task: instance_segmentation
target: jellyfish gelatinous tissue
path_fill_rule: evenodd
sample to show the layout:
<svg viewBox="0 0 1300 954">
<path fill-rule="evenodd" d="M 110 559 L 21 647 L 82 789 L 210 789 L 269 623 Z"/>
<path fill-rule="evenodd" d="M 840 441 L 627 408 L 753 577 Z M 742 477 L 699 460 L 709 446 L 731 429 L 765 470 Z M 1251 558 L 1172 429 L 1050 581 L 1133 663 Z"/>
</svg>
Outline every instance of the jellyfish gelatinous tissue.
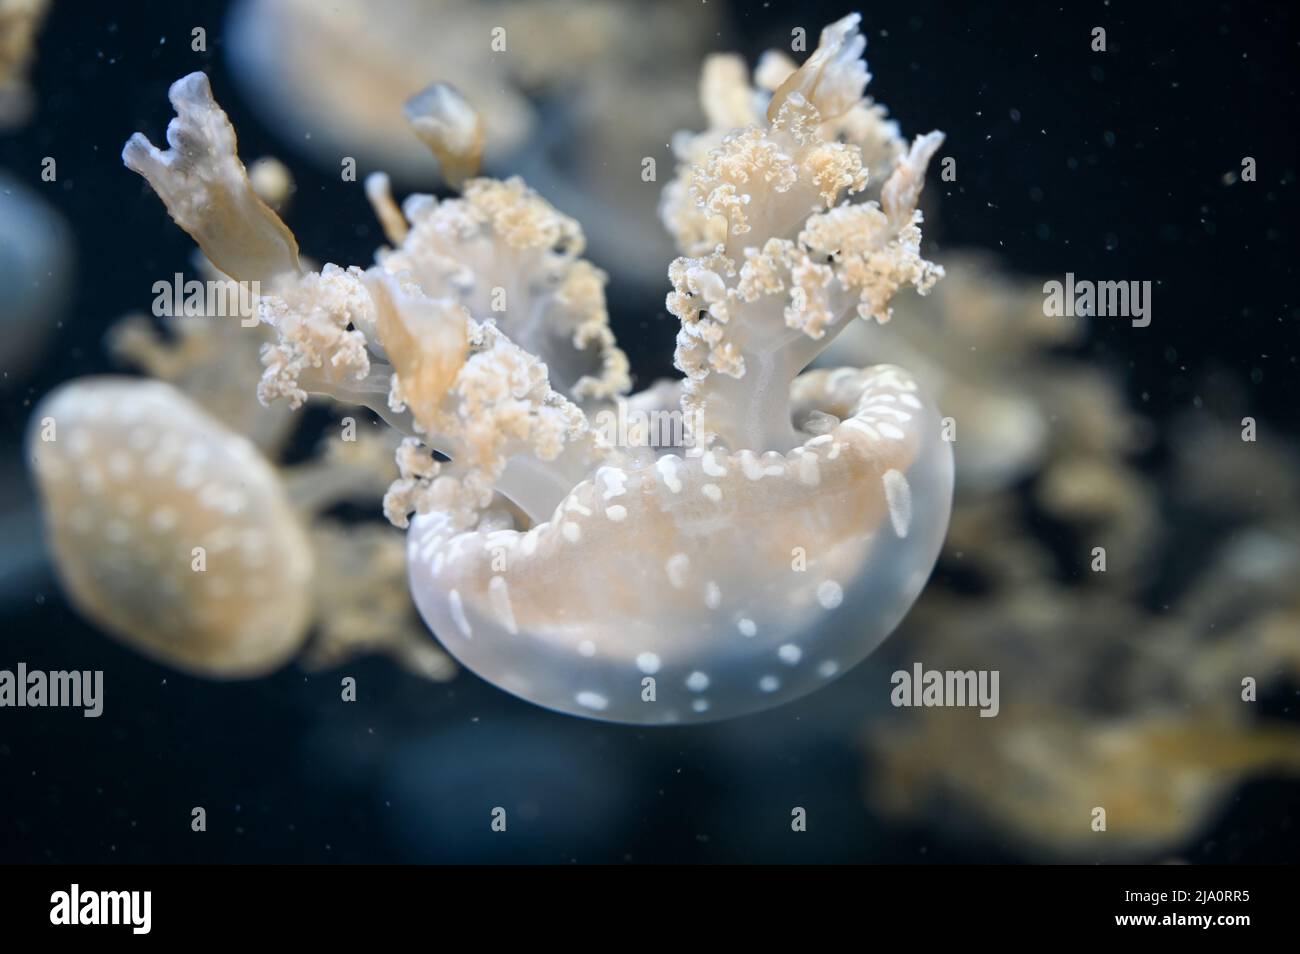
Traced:
<svg viewBox="0 0 1300 954">
<path fill-rule="evenodd" d="M 167 152 L 135 134 L 122 153 L 217 268 L 237 280 L 261 282 L 260 318 L 276 335 L 263 349 L 260 398 L 300 404 L 313 393 L 370 408 L 405 434 L 384 511 L 394 524 L 407 527 L 410 588 L 426 622 L 457 660 L 500 687 L 550 709 L 606 720 L 653 724 L 706 721 L 768 708 L 821 686 L 869 654 L 894 628 L 924 586 L 947 528 L 953 461 L 936 409 L 906 370 L 892 366 L 803 371 L 848 323 L 889 320 L 891 296 L 907 285 L 925 294 L 943 271 L 921 257 L 918 200 L 928 162 L 943 139 L 933 132 L 907 146 L 864 92 L 868 79 L 857 15 L 824 29 L 819 47 L 801 67 L 768 57 L 752 86 L 734 58 L 711 60 L 701 87 L 712 129 L 674 142 L 682 164 L 664 197 L 663 216 L 683 255 L 670 264 L 668 309 L 681 323 L 674 360 L 685 381 L 661 382 L 630 398 L 629 366 L 608 325 L 602 273 L 585 259 L 583 231 L 518 179 L 466 178 L 456 198 L 411 195 L 398 210 L 384 177 L 372 177 L 366 188 L 391 243 L 370 267 L 304 269 L 293 234 L 250 188 L 231 125 L 198 72 L 174 83 Z M 478 113 L 449 86 L 413 97 L 407 115 L 444 158 L 480 140 Z M 691 419 L 675 441 L 653 441 L 645 430 L 613 440 L 601 417 L 627 406 Z"/>
<path fill-rule="evenodd" d="M 29 447 L 45 501 L 50 545 L 64 585 L 73 599 L 112 632 L 144 652 L 183 669 L 227 676 L 265 673 L 282 664 L 299 648 L 310 616 L 309 586 L 314 558 L 305 534 L 273 469 L 245 436 L 230 431 L 167 383 L 126 378 L 85 378 L 61 387 L 41 403 L 32 427 L 51 431 L 49 441 L 31 434 Z"/>
<path fill-rule="evenodd" d="M 186 319 L 186 343 L 151 341 L 134 319 L 120 324 L 117 344 L 160 372 L 174 372 L 177 382 L 120 376 L 82 377 L 63 384 L 40 402 L 28 427 L 27 450 L 41 492 L 49 550 L 66 594 L 84 615 L 133 649 L 180 671 L 220 680 L 264 676 L 297 656 L 308 669 L 334 665 L 358 653 L 383 652 L 416 674 L 435 680 L 450 679 L 455 666 L 428 640 L 407 597 L 401 534 L 380 523 L 342 525 L 324 513 L 334 504 L 355 498 L 375 499 L 388 481 L 376 486 L 395 443 L 386 436 L 328 441 L 315 459 L 279 468 L 265 453 L 285 438 L 277 420 L 254 421 L 223 392 L 207 390 L 208 347 L 233 342 L 217 317 Z"/>
</svg>

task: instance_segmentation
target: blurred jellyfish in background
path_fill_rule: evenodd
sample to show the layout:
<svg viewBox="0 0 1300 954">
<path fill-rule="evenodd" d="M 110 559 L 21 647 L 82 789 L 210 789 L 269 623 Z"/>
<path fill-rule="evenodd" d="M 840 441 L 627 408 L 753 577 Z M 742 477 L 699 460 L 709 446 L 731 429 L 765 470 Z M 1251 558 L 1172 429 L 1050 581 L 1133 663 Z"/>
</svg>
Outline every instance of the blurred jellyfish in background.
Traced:
<svg viewBox="0 0 1300 954">
<path fill-rule="evenodd" d="M 1007 840 L 1031 856 L 1091 860 L 1149 860 L 1178 849 L 1212 821 L 1247 776 L 1300 773 L 1300 731 L 1291 723 L 1255 717 L 1242 698 L 1242 676 L 1255 674 L 1262 686 L 1300 675 L 1294 644 L 1279 627 L 1295 621 L 1295 610 L 1215 634 L 1195 612 L 1147 613 L 1117 594 L 1081 593 L 1045 585 L 978 605 L 972 600 L 930 601 L 911 633 L 917 640 L 908 657 L 939 669 L 997 668 L 1002 674 L 1002 709 L 996 719 L 982 719 L 968 709 L 912 709 L 873 721 L 866 736 L 871 757 L 866 783 L 872 806 L 890 817 L 945 830 L 950 835 L 986 844 Z M 1105 835 L 1091 829 L 1096 807 L 1106 810 Z"/>
<path fill-rule="evenodd" d="M 5 291 L 0 318 L 0 390 L 8 390 L 28 377 L 54 333 L 56 324 L 69 300 L 74 271 L 74 256 L 71 232 L 61 215 L 30 189 L 0 170 L 0 285 Z"/>
<path fill-rule="evenodd" d="M 674 130 L 698 125 L 694 72 L 714 31 L 715 5 L 675 0 L 635 3 L 628 0 L 493 0 L 344 0 L 323 4 L 309 0 L 240 0 L 231 11 L 225 43 L 231 69 L 250 103 L 287 144 L 334 172 L 345 155 L 367 170 L 382 169 L 404 184 L 426 186 L 436 181 L 437 166 L 411 134 L 401 104 L 436 81 L 453 84 L 486 119 L 485 166 L 491 172 L 519 174 L 552 203 L 583 223 L 599 265 L 615 270 L 631 292 L 663 285 L 663 265 L 674 253 L 655 216 L 660 185 L 643 177 L 645 158 L 654 159 L 665 176 L 671 160 L 666 144 Z"/>
<path fill-rule="evenodd" d="M 10 401 L 32 377 L 52 343 L 71 300 L 75 269 L 74 238 L 63 216 L 36 193 L 0 169 L 0 303 L 0 395 Z M 0 599 L 9 600 L 22 591 L 23 584 L 40 573 L 40 553 L 33 543 L 39 535 L 35 510 L 18 455 L 11 455 L 0 462 L 0 532 L 8 543 L 0 551 Z"/>
<path fill-rule="evenodd" d="M 145 316 L 130 316 L 113 327 L 108 343 L 116 358 L 145 370 L 151 378 L 91 377 L 67 382 L 40 402 L 31 418 L 26 447 L 40 493 L 50 554 L 66 592 L 83 614 L 130 647 L 182 671 L 221 679 L 264 675 L 299 655 L 308 666 L 334 666 L 358 652 L 384 652 L 429 679 L 448 679 L 455 669 L 424 633 L 407 593 L 402 536 L 385 525 L 343 525 L 327 512 L 342 501 L 376 499 L 386 489 L 395 444 L 363 421 L 345 420 L 342 436 L 327 438 L 307 461 L 279 467 L 295 421 L 276 407 L 264 408 L 256 400 L 256 379 L 232 354 L 254 361 L 265 336 L 261 326 L 244 327 L 239 318 L 192 314 L 168 319 L 169 336 L 163 336 Z"/>
<path fill-rule="evenodd" d="M 307 539 L 272 468 L 243 437 L 227 430 L 168 384 L 91 376 L 60 387 L 37 406 L 28 445 L 43 498 L 52 555 L 66 591 L 83 611 L 110 632 L 148 654 L 185 670 L 236 676 L 261 674 L 279 666 L 295 651 L 308 621 L 312 560 Z"/>
<path fill-rule="evenodd" d="M 20 125 L 29 119 L 34 109 L 32 93 L 28 85 L 28 76 L 35 53 L 36 39 L 49 7 L 49 0 L 0 0 L 0 130 Z"/>
<path fill-rule="evenodd" d="M 1035 348 L 1035 343 L 1068 344 L 1079 338 L 1077 325 L 1058 335 L 1045 326 L 1038 285 L 1000 276 L 987 259 L 976 276 L 959 261 L 931 299 L 911 302 L 928 313 L 924 319 L 869 330 L 843 344 L 862 358 L 913 351 L 910 333 L 928 327 L 932 364 L 917 373 L 940 391 L 956 423 L 957 495 L 940 571 L 885 652 L 902 667 L 921 660 L 930 669 L 1000 671 L 1003 702 L 998 717 L 985 720 L 969 709 L 890 709 L 872 718 L 864 737 L 869 758 L 864 784 L 872 808 L 895 820 L 907 820 L 983 846 L 1006 845 L 1031 857 L 1085 860 L 1153 860 L 1178 850 L 1213 821 L 1246 778 L 1300 774 L 1300 733 L 1291 722 L 1269 720 L 1242 698 L 1244 677 L 1255 680 L 1260 694 L 1300 681 L 1295 580 L 1300 569 L 1300 483 L 1294 451 L 1266 438 L 1242 441 L 1239 403 L 1232 420 L 1200 410 L 1164 434 L 1168 453 L 1150 460 L 1155 431 L 1128 403 L 1116 379 L 1070 350 Z M 1096 807 L 1107 809 L 1105 836 L 1090 828 Z M 1205 382 L 1209 404 L 1224 400 L 1222 383 Z"/>
<path fill-rule="evenodd" d="M 499 25 L 490 5 L 433 1 L 417 2 L 345 0 L 328 5 L 304 0 L 243 0 L 232 7 L 224 41 L 232 72 L 250 103 L 291 147 L 334 171 L 343 156 L 353 156 L 363 167 L 384 168 L 396 177 L 429 182 L 437 168 L 405 122 L 400 104 L 438 79 L 455 83 L 490 119 L 488 147 L 494 156 L 516 149 L 533 133 L 536 120 L 525 95 L 512 84 L 508 56 L 492 56 L 490 30 Z M 481 46 L 466 42 L 471 35 L 482 40 Z"/>
</svg>

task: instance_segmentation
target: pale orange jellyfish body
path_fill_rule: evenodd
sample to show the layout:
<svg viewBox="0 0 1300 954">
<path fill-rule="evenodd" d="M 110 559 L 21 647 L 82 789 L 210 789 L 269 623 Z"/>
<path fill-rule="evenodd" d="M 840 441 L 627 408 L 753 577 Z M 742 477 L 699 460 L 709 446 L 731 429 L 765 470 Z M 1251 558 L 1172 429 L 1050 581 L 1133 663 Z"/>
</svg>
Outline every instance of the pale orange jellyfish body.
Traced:
<svg viewBox="0 0 1300 954">
<path fill-rule="evenodd" d="M 246 437 L 232 432 L 168 384 L 139 378 L 85 378 L 62 386 L 42 401 L 34 416 L 26 445 L 41 488 L 49 545 L 61 580 L 73 603 L 117 637 L 145 654 L 186 671 L 224 677 L 260 675 L 277 669 L 298 652 L 306 638 L 311 614 L 310 585 L 314 560 L 308 539 L 275 472 Z"/>
</svg>

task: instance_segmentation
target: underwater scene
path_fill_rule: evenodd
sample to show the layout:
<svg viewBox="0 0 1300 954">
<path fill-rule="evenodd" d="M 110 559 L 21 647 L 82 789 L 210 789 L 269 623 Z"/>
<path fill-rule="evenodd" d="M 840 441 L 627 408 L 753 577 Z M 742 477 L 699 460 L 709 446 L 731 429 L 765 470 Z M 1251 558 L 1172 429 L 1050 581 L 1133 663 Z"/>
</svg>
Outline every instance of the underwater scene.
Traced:
<svg viewBox="0 0 1300 954">
<path fill-rule="evenodd" d="M 1297 288 L 1296 11 L 1282 3 L 994 5 L 638 0 L 252 0 L 166 2 L 0 1 L 0 863 L 516 863 L 1273 864 L 1300 858 L 1300 305 Z"/>
</svg>

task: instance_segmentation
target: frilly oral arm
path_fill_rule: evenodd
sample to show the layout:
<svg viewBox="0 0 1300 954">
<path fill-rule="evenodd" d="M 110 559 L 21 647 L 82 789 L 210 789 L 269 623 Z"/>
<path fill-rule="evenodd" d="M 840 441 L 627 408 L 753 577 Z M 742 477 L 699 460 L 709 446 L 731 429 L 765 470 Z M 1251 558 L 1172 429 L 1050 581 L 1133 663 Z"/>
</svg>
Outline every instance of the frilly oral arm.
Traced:
<svg viewBox="0 0 1300 954">
<path fill-rule="evenodd" d="M 775 124 L 783 106 L 793 97 L 797 96 L 815 105 L 823 122 L 838 118 L 862 100 L 863 93 L 871 78 L 863 58 L 866 41 L 859 31 L 861 16 L 855 12 L 824 28 L 819 38 L 819 44 L 813 55 L 774 92 L 767 113 L 768 122 Z"/>
<path fill-rule="evenodd" d="M 626 361 L 609 335 L 603 300 L 603 275 L 577 258 L 583 243 L 580 229 L 518 181 L 471 180 L 464 200 L 411 202 L 401 222 L 387 215 L 386 230 L 404 243 L 390 264 L 365 270 L 327 265 L 319 272 L 302 272 L 292 234 L 254 194 L 237 155 L 234 129 L 212 98 L 206 78 L 196 72 L 172 85 L 171 98 L 178 115 L 167 131 L 172 150 L 162 154 L 137 133 L 124 148 L 124 161 L 145 176 L 178 222 L 221 270 L 235 278 L 265 280 L 258 316 L 277 336 L 261 350 L 265 369 L 258 393 L 264 403 L 283 397 L 297 407 L 313 393 L 370 408 L 402 432 L 455 461 L 447 467 L 406 444 L 398 453 L 402 474 L 385 508 L 395 524 L 436 498 L 459 520 L 470 523 L 498 489 L 531 515 L 547 514 L 583 471 L 590 455 L 601 453 L 581 411 L 549 385 L 546 366 L 491 325 L 473 321 L 456 285 L 439 279 L 475 280 L 472 268 L 420 245 L 429 236 L 403 227 L 411 209 L 448 210 L 434 225 L 453 231 L 488 227 L 490 234 L 482 249 L 489 264 L 502 252 L 531 253 L 539 282 L 554 284 L 551 321 L 570 348 L 594 346 L 600 358 L 597 374 L 576 380 L 578 393 L 604 396 L 626 385 Z M 385 180 L 374 180 L 369 196 L 383 212 L 394 211 Z M 519 310 L 525 310 L 529 295 L 519 292 Z"/>
<path fill-rule="evenodd" d="M 255 194 L 242 163 L 238 158 L 235 132 L 227 117 L 213 99 L 207 76 L 196 71 L 174 82 L 168 96 L 177 114 L 167 128 L 168 151 L 161 151 L 139 132 L 131 136 L 121 156 L 126 166 L 144 177 L 163 201 L 175 222 L 195 239 L 210 261 L 221 271 L 237 280 L 269 282 L 278 275 L 301 273 L 296 239 L 280 218 Z"/>
<path fill-rule="evenodd" d="M 451 188 L 460 189 L 466 180 L 478 174 L 484 150 L 485 127 L 482 119 L 474 108 L 456 88 L 447 83 L 435 83 L 409 99 L 403 107 L 406 118 L 417 135 L 435 155 L 441 167 L 444 179 Z"/>
<path fill-rule="evenodd" d="M 480 177 L 466 182 L 462 196 L 440 202 L 430 196 L 411 196 L 403 203 L 403 229 L 392 221 L 394 210 L 380 181 L 370 187 L 372 202 L 390 238 L 401 233 L 401 242 L 377 255 L 380 265 L 391 274 L 408 273 L 430 296 L 456 298 L 479 320 L 492 318 L 511 340 L 546 363 L 553 386 L 577 402 L 607 401 L 631 389 L 627 362 L 610 329 L 604 294 L 605 274 L 581 256 L 586 241 L 577 222 L 560 212 L 517 177 L 502 181 Z"/>
<path fill-rule="evenodd" d="M 558 210 L 516 176 L 506 180 L 475 178 L 482 159 L 484 124 L 476 110 L 453 86 L 436 83 L 407 101 L 403 110 L 414 132 L 435 153 L 449 181 L 463 195 L 441 202 L 428 195 L 411 195 L 400 209 L 393 200 L 387 177 L 378 172 L 366 180 L 366 193 L 393 249 L 379 253 L 378 262 L 393 275 L 408 272 L 429 296 L 457 298 L 478 320 L 492 318 L 511 340 L 546 363 L 554 388 L 576 401 L 591 403 L 613 400 L 631 389 L 628 364 L 610 329 L 603 288 L 608 276 L 581 257 L 586 239 L 578 222 Z"/>
<path fill-rule="evenodd" d="M 888 118 L 888 111 L 863 93 L 871 78 L 860 58 L 866 42 L 856 32 L 860 18 L 855 13 L 825 28 L 818 51 L 801 68 L 783 51 L 770 50 L 762 55 L 750 82 L 743 59 L 735 54 L 715 54 L 706 59 L 701 75 L 700 102 L 709 127 L 700 133 L 677 132 L 671 142 L 679 165 L 673 178 L 665 187 L 660 205 L 660 216 L 682 255 L 705 255 L 727 240 L 726 220 L 697 205 L 694 168 L 703 167 L 709 156 L 731 133 L 744 128 L 777 124 L 783 108 L 796 107 L 795 112 L 805 112 L 808 101 L 816 106 L 815 120 L 807 115 L 804 122 L 814 122 L 819 139 L 827 143 L 846 143 L 855 146 L 869 177 L 866 184 L 852 190 L 857 202 L 876 195 L 880 184 L 887 179 L 906 147 L 897 123 Z"/>
<path fill-rule="evenodd" d="M 838 334 L 852 315 L 887 322 L 891 296 L 906 284 L 925 294 L 943 271 L 920 257 L 920 214 L 916 209 L 927 163 L 943 140 L 939 132 L 922 136 L 899 159 L 883 187 L 881 202 L 850 203 L 846 198 L 866 187 L 861 150 L 855 144 L 824 139 L 827 122 L 859 106 L 869 76 L 858 58 L 865 43 L 856 33 L 857 17 L 848 17 L 823 31 L 821 48 L 776 91 L 769 109 L 770 127 L 754 126 L 729 134 L 684 174 L 699 213 L 714 224 L 696 227 L 696 234 L 719 236 L 712 254 L 677 259 L 669 270 L 674 289 L 667 299 L 668 310 L 682 321 L 675 359 L 688 380 L 683 396 L 684 409 L 698 414 L 708 436 L 734 449 L 787 450 L 804 440 L 791 423 L 788 391 L 794 378 Z"/>
<path fill-rule="evenodd" d="M 468 527 L 491 502 L 493 491 L 499 491 L 535 520 L 543 520 L 594 463 L 610 455 L 579 409 L 549 386 L 544 364 L 506 339 L 493 325 L 471 326 L 471 352 L 433 414 L 415 427 L 423 443 L 440 449 L 455 462 L 446 469 L 410 438 L 399 448 L 397 458 L 402 476 L 385 500 L 385 513 L 397 526 L 405 526 L 410 512 L 444 511 L 454 526 Z"/>
<path fill-rule="evenodd" d="M 549 386 L 545 365 L 510 341 L 490 323 L 479 325 L 456 300 L 426 297 L 420 287 L 374 267 L 366 272 L 327 266 L 323 272 L 278 285 L 279 294 L 264 301 L 264 318 L 279 332 L 279 342 L 264 349 L 265 372 L 260 393 L 266 401 L 282 396 L 300 402 L 311 392 L 368 407 L 410 438 L 397 453 L 401 475 L 385 503 L 385 514 L 401 527 L 412 510 L 445 509 L 467 524 L 498 490 L 531 515 L 547 514 L 581 474 L 596 446 L 582 411 Z M 434 449 L 455 462 L 446 467 L 429 456 Z M 361 329 L 369 329 L 375 340 L 369 341 Z M 371 356 L 381 350 L 389 362 Z"/>
</svg>

